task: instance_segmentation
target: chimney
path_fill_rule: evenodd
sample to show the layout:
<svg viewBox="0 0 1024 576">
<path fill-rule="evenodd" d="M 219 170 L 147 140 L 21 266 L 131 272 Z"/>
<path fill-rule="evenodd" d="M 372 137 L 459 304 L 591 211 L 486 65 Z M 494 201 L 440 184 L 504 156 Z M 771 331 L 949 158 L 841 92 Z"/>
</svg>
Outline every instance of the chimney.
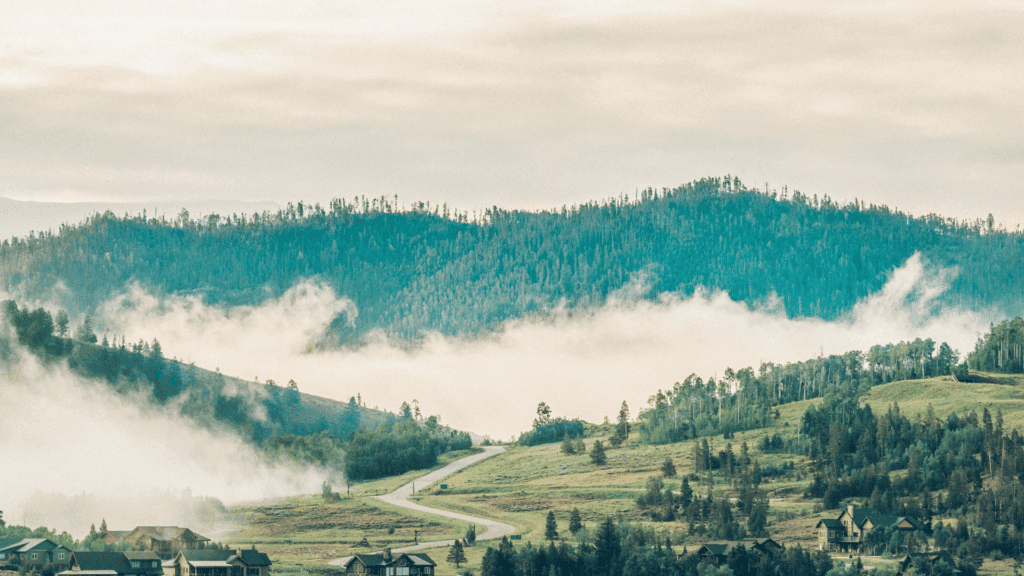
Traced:
<svg viewBox="0 0 1024 576">
<path fill-rule="evenodd" d="M 847 511 L 848 513 L 851 517 L 852 518 L 854 514 L 854 505 L 851 504 L 847 506 Z"/>
</svg>

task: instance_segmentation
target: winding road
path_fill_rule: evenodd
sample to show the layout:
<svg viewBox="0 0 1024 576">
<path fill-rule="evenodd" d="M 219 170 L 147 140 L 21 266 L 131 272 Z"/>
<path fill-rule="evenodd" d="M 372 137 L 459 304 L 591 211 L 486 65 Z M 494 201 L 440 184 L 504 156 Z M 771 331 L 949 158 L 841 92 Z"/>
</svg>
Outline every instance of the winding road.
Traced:
<svg viewBox="0 0 1024 576">
<path fill-rule="evenodd" d="M 504 452 L 506 448 L 498 446 L 483 447 L 483 452 L 457 460 L 442 468 L 429 473 L 389 493 L 374 497 L 384 502 L 409 509 L 450 518 L 476 524 L 483 525 L 486 529 L 483 533 L 477 536 L 477 540 L 495 539 L 512 534 L 517 529 L 513 526 L 492 520 L 424 506 L 408 500 L 417 484 L 423 489 L 458 471 L 476 463 Z M 419 543 L 415 545 L 394 549 L 392 553 L 410 552 L 430 548 L 454 545 L 454 540 Z M 328 564 L 339 565 L 349 557 L 332 560 Z"/>
</svg>

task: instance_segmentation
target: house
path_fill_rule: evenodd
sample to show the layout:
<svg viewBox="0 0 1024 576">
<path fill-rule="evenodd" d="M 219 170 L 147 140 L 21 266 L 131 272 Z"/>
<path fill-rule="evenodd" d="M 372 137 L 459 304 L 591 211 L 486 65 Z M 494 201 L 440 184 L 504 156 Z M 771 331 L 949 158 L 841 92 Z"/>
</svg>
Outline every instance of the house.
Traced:
<svg viewBox="0 0 1024 576">
<path fill-rule="evenodd" d="M 957 567 L 953 558 L 948 551 L 940 551 L 938 552 L 912 553 L 904 557 L 900 562 L 897 574 L 902 576 L 910 573 L 911 568 L 916 568 L 918 573 L 931 574 L 936 563 L 940 562 L 945 562 L 952 570 L 952 574 L 957 575 L 962 573 Z"/>
<path fill-rule="evenodd" d="M 92 552 L 84 551 L 73 553 L 71 567 L 67 570 L 60 572 L 58 576 L 162 576 L 161 560 L 156 553 L 150 551 L 110 552 Z"/>
<path fill-rule="evenodd" d="M 183 550 L 174 557 L 174 576 L 270 576 L 270 568 L 272 563 L 267 555 L 259 552 L 254 547 L 249 550 L 240 549 L 232 550 Z"/>
<path fill-rule="evenodd" d="M 22 571 L 34 571 L 41 572 L 45 570 L 56 572 L 70 567 L 72 550 L 46 539 L 31 538 L 27 539 L 21 539 L 14 542 L 6 541 L 7 545 L 0 548 L 0 564 L 16 566 Z"/>
<path fill-rule="evenodd" d="M 819 550 L 836 551 L 858 551 L 866 540 L 868 534 L 875 529 L 893 529 L 906 533 L 919 532 L 926 532 L 924 526 L 913 517 L 898 516 L 882 513 L 875 510 L 864 508 L 857 509 L 854 505 L 850 505 L 835 519 L 822 519 L 815 527 L 818 534 Z"/>
<path fill-rule="evenodd" d="M 717 566 L 726 564 L 729 555 L 736 547 L 740 546 L 757 555 L 760 561 L 767 557 L 773 557 L 783 550 L 783 546 L 770 538 L 748 538 L 743 540 L 729 541 L 714 541 L 704 543 L 695 553 L 701 561 L 709 561 Z"/>
<path fill-rule="evenodd" d="M 358 554 L 351 557 L 343 558 L 339 565 L 349 574 L 357 574 L 367 576 L 433 576 L 436 564 L 426 553 L 403 553 L 392 557 L 389 551 L 371 554 Z"/>
<path fill-rule="evenodd" d="M 139 526 L 130 531 L 105 531 L 100 533 L 99 537 L 106 543 L 110 545 L 126 542 L 131 549 L 139 551 L 146 550 L 154 552 L 163 557 L 171 557 L 182 550 L 203 549 L 210 540 L 188 529 L 174 526 Z"/>
</svg>

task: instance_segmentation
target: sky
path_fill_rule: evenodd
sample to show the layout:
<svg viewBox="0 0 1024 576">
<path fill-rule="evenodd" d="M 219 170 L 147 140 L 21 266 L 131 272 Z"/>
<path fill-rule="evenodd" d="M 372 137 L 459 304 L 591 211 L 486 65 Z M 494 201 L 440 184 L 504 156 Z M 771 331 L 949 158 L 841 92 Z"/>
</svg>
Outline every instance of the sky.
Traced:
<svg viewBox="0 0 1024 576">
<path fill-rule="evenodd" d="M 1018 2 L 625 2 L 477 2 L 465 0 L 369 2 L 307 0 L 271 1 L 7 0 L 0 9 L 0 196 L 21 200 L 125 202 L 177 199 L 327 203 L 331 197 L 384 196 L 444 203 L 466 211 L 491 207 L 541 209 L 627 194 L 646 187 L 671 187 L 705 176 L 736 174 L 749 186 L 797 189 L 807 194 L 890 205 L 917 215 L 934 212 L 964 220 L 993 216 L 1011 231 L 1024 221 L 1024 152 L 1020 136 L 1024 131 L 1024 11 Z"/>
</svg>

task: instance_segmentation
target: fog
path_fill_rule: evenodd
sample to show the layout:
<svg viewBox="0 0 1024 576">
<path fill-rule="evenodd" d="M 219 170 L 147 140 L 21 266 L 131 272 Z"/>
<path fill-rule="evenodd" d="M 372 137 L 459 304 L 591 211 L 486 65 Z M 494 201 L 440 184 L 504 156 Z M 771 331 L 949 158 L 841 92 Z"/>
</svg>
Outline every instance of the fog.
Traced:
<svg viewBox="0 0 1024 576">
<path fill-rule="evenodd" d="M 659 389 L 667 389 L 693 372 L 703 377 L 723 374 L 725 368 L 759 367 L 762 362 L 784 363 L 919 337 L 947 342 L 962 353 L 969 352 L 980 333 L 986 332 L 993 313 L 939 307 L 936 302 L 954 271 L 928 271 L 917 254 L 892 274 L 884 289 L 859 303 L 847 318 L 837 321 L 787 318 L 776 300 L 751 307 L 720 293 L 705 292 L 689 297 L 663 293 L 656 302 L 638 300 L 646 281 L 641 275 L 615 293 L 606 305 L 593 313 L 552 312 L 547 317 L 511 322 L 493 336 L 471 341 L 432 335 L 412 352 L 382 338 L 358 350 L 312 351 L 312 347 L 338 312 L 357 313 L 349 300 L 312 281 L 296 286 L 281 298 L 257 307 L 218 308 L 191 297 L 156 298 L 136 287 L 106 306 L 99 320 L 111 333 L 126 334 L 129 341 L 158 337 L 166 354 L 234 376 L 284 382 L 294 378 L 303 392 L 344 400 L 359 394 L 367 406 L 395 411 L 403 401 L 417 400 L 424 414 L 438 414 L 443 424 L 504 440 L 530 428 L 539 402 L 548 402 L 556 416 L 579 417 L 596 423 L 615 416 L 624 399 L 635 415 Z"/>
<path fill-rule="evenodd" d="M 217 500 L 225 503 L 306 493 L 318 493 L 329 473 L 314 468 L 265 463 L 253 448 L 228 429 L 206 430 L 179 415 L 175 406 L 157 407 L 142 398 L 118 395 L 103 383 L 85 381 L 61 366 L 42 366 L 32 354 L 15 348 L 13 361 L 0 363 L 0 405 L 5 407 L 0 423 L 0 461 L 2 465 L 1 507 L 9 524 L 44 525 L 82 538 L 105 518 L 110 529 L 130 530 L 138 525 L 186 525 L 214 539 L 224 526 Z"/>
</svg>

